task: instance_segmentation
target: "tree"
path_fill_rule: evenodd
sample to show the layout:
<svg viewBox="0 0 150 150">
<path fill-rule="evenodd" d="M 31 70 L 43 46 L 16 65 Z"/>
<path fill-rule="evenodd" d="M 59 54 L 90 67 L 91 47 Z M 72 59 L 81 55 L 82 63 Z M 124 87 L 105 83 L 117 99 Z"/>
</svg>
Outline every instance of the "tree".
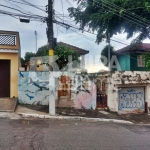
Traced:
<svg viewBox="0 0 150 150">
<path fill-rule="evenodd" d="M 146 66 L 149 71 L 150 69 L 150 54 L 146 54 L 142 55 L 145 57 Z"/>
<path fill-rule="evenodd" d="M 36 57 L 36 54 L 31 52 L 26 52 L 25 55 L 24 59 L 26 63 L 27 62 L 30 61 L 31 56 L 32 57 Z"/>
<path fill-rule="evenodd" d="M 21 63 L 21 66 L 24 67 L 25 67 L 25 62 L 24 58 L 22 58 L 20 59 Z"/>
<path fill-rule="evenodd" d="M 104 64 L 106 67 L 108 67 L 108 45 L 103 48 L 103 50 L 101 51 L 101 56 L 100 59 L 102 63 Z M 110 46 L 110 59 L 114 53 L 114 47 Z M 107 58 L 107 62 L 105 62 L 106 60 L 104 60 L 105 58 L 104 57 L 106 57 Z M 104 56 L 104 57 L 103 56 Z"/>
<path fill-rule="evenodd" d="M 72 61 L 76 61 L 75 60 L 79 62 L 78 56 L 79 57 L 78 53 L 75 51 L 70 49 L 70 47 L 66 46 L 65 46 L 62 44 L 56 44 L 58 45 L 54 48 L 55 52 L 54 50 L 55 53 L 54 54 L 59 57 L 58 58 L 56 61 L 57 65 L 58 63 L 59 69 L 60 69 L 64 68 L 68 63 L 68 57 L 71 56 L 72 56 Z M 37 52 L 36 56 L 48 56 L 48 53 L 49 49 L 47 45 L 43 45 L 45 46 L 40 47 Z"/>
<path fill-rule="evenodd" d="M 150 15 L 150 1 L 148 0 L 74 0 L 78 2 L 78 4 L 77 8 L 70 7 L 68 10 L 71 18 L 72 17 L 80 26 L 81 30 L 84 30 L 85 27 L 88 28 L 94 32 L 95 30 L 97 33 L 97 38 L 96 42 L 99 44 L 102 40 L 106 39 L 106 36 L 109 32 L 111 37 L 116 34 L 119 33 L 127 33 L 127 39 L 131 38 L 134 34 L 139 33 L 138 37 L 132 42 L 139 42 L 147 38 L 150 38 L 150 29 L 149 25 Z"/>
</svg>

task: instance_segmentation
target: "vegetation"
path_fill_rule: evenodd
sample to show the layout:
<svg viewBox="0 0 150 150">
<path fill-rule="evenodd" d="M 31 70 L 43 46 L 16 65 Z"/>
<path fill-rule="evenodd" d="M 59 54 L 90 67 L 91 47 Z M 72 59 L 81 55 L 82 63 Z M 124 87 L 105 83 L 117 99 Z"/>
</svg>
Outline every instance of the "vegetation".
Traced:
<svg viewBox="0 0 150 150">
<path fill-rule="evenodd" d="M 58 56 L 58 58 L 56 62 L 59 68 L 60 69 L 64 68 L 68 63 L 68 57 L 71 56 L 72 56 L 72 61 L 76 61 L 75 60 L 79 62 L 78 56 L 79 57 L 78 53 L 76 51 L 72 50 L 67 46 L 61 45 L 63 44 L 59 44 L 55 47 L 54 51 L 56 56 Z M 40 47 L 37 52 L 36 54 L 31 52 L 27 52 L 25 55 L 25 56 L 24 60 L 23 58 L 21 58 L 21 62 L 23 63 L 29 61 L 31 57 L 35 57 L 48 56 L 49 50 L 48 45 L 43 45 L 45 46 Z M 76 65 L 75 62 L 74 65 Z"/>
<path fill-rule="evenodd" d="M 89 30 L 93 32 L 96 31 L 97 33 L 97 38 L 96 42 L 99 43 L 106 38 L 107 35 L 109 32 L 111 37 L 116 34 L 119 33 L 127 33 L 127 39 L 128 39 L 134 36 L 137 32 L 138 34 L 137 38 L 132 42 L 139 42 L 147 38 L 150 38 L 149 34 L 150 34 L 149 22 L 150 18 L 150 1 L 148 0 L 76 0 L 78 3 L 77 9 L 72 7 L 68 9 L 69 13 L 70 13 L 70 17 L 74 18 L 76 22 L 80 25 L 81 30 L 84 30 L 84 28 L 89 28 Z"/>
<path fill-rule="evenodd" d="M 106 46 L 105 46 L 101 52 L 101 56 L 100 59 L 103 64 L 107 67 L 108 67 L 108 62 L 107 60 L 107 65 L 105 62 L 104 58 L 105 56 L 107 59 L 108 61 L 108 45 Z M 114 53 L 114 47 L 110 46 L 110 59 Z M 104 57 L 103 57 L 103 56 L 104 56 Z"/>
</svg>

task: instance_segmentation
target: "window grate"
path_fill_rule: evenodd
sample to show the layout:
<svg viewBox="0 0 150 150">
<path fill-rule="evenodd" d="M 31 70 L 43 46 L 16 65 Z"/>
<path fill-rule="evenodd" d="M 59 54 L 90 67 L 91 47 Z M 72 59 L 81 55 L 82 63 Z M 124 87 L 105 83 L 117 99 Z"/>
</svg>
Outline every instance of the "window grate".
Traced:
<svg viewBox="0 0 150 150">
<path fill-rule="evenodd" d="M 14 46 L 16 45 L 16 36 L 12 35 L 0 35 L 0 45 Z"/>
</svg>

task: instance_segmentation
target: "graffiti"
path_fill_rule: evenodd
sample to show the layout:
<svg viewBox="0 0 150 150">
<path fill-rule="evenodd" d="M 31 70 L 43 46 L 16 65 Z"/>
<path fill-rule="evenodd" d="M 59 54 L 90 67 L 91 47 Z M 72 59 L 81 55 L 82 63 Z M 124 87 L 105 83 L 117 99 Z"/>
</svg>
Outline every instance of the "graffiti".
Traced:
<svg viewBox="0 0 150 150">
<path fill-rule="evenodd" d="M 56 82 L 55 90 L 53 90 L 49 91 L 49 72 L 21 72 L 21 73 L 24 77 L 19 76 L 19 81 L 18 85 L 19 89 L 19 98 L 18 96 L 19 103 L 23 104 L 42 105 L 48 105 L 49 103 L 49 96 L 56 96 L 56 107 L 70 107 L 80 109 L 84 108 L 85 109 L 95 109 L 96 107 L 96 88 L 94 83 L 87 78 L 89 77 L 77 75 L 74 73 L 68 75 L 67 73 L 65 74 L 54 72 L 54 74 Z"/>
<path fill-rule="evenodd" d="M 25 94 L 31 101 L 34 97 L 35 96 L 30 96 L 29 94 Z"/>
<path fill-rule="evenodd" d="M 41 81 L 37 80 L 39 81 L 33 81 L 30 77 L 29 80 L 29 84 L 32 84 L 37 87 L 42 91 L 43 90 L 49 90 L 49 81 Z"/>
<path fill-rule="evenodd" d="M 119 108 L 118 108 L 119 110 L 126 109 L 137 109 L 135 108 L 140 109 L 144 109 L 144 92 L 139 90 L 137 91 L 134 89 L 129 89 L 124 92 L 121 92 L 120 90 L 119 95 Z"/>
<path fill-rule="evenodd" d="M 20 77 L 24 78 L 24 76 L 20 71 L 19 73 Z"/>
<path fill-rule="evenodd" d="M 66 76 L 61 76 L 59 80 L 58 87 L 58 98 L 60 98 L 62 96 L 67 96 L 71 97 L 71 81 L 70 77 Z"/>
</svg>

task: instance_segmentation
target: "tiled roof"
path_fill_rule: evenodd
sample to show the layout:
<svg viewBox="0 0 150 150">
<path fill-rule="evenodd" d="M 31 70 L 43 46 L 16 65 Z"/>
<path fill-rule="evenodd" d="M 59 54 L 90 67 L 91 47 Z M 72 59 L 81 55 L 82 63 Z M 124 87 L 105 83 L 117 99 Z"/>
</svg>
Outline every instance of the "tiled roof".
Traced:
<svg viewBox="0 0 150 150">
<path fill-rule="evenodd" d="M 58 44 L 61 44 L 67 46 L 71 49 L 77 52 L 78 52 L 79 55 L 84 55 L 89 53 L 89 51 L 83 49 L 72 45 L 66 44 L 68 43 L 58 42 Z"/>
<path fill-rule="evenodd" d="M 144 43 L 140 44 L 130 45 L 116 51 L 114 52 L 117 54 L 128 53 L 138 51 L 142 52 L 140 51 L 145 52 L 150 52 L 150 44 L 148 43 Z"/>
</svg>

